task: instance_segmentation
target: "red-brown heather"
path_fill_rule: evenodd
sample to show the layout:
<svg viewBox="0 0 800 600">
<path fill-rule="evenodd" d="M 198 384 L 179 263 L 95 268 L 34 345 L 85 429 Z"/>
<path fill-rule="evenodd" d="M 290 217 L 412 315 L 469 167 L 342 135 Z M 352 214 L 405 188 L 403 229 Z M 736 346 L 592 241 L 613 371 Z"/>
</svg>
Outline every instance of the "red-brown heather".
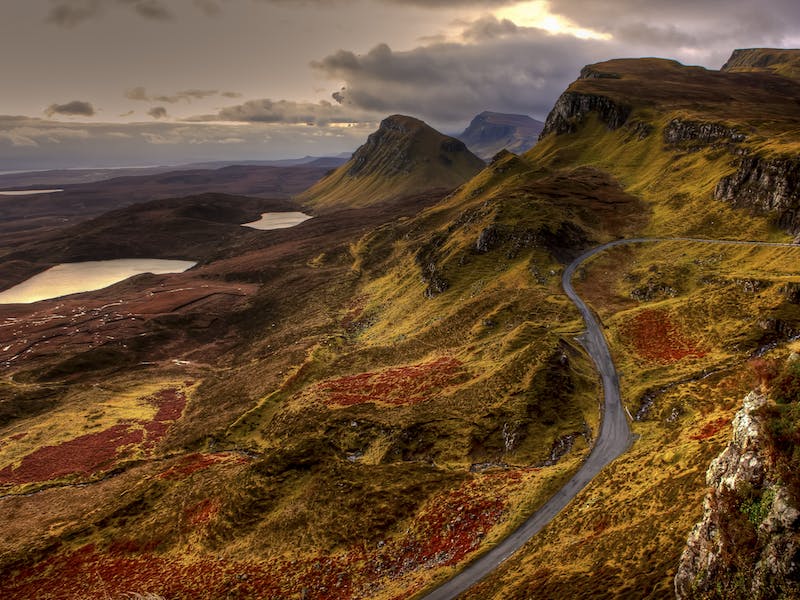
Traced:
<svg viewBox="0 0 800 600">
<path fill-rule="evenodd" d="M 71 551 L 64 550 L 33 566 L 26 566 L 11 574 L 0 586 L 3 598 L 18 600 L 34 597 L 46 600 L 87 597 L 101 593 L 115 598 L 131 592 L 156 594 L 172 599 L 212 600 L 218 598 L 293 597 L 314 589 L 313 597 L 320 600 L 345 600 L 370 597 L 376 589 L 375 581 L 400 578 L 416 571 L 457 564 L 477 549 L 482 541 L 507 513 L 508 493 L 524 485 L 524 476 L 531 469 L 503 471 L 476 476 L 453 489 L 434 496 L 410 525 L 408 535 L 386 540 L 370 547 L 359 544 L 336 554 L 310 556 L 288 559 L 284 557 L 246 561 L 226 560 L 206 552 L 190 557 L 158 553 L 159 541 L 119 540 L 105 548 L 90 543 Z M 218 516 L 219 502 L 208 497 L 183 510 L 187 529 L 202 528 Z"/>
<path fill-rule="evenodd" d="M 435 392 L 453 384 L 458 376 L 463 373 L 461 369 L 462 363 L 453 357 L 441 357 L 430 362 L 387 369 L 383 371 L 364 373 L 323 381 L 318 386 L 326 404 L 330 406 L 347 406 L 372 402 L 380 402 L 395 405 L 410 405 L 425 401 Z"/>
<path fill-rule="evenodd" d="M 138 449 L 151 454 L 170 428 L 181 416 L 186 404 L 185 393 L 173 387 L 158 392 L 146 399 L 158 409 L 151 421 L 127 420 L 99 432 L 86 434 L 53 446 L 43 446 L 23 458 L 19 466 L 7 465 L 0 471 L 0 485 L 15 485 L 44 482 L 69 476 L 86 478 L 109 470 L 119 461 L 129 457 Z"/>
<path fill-rule="evenodd" d="M 624 339 L 630 340 L 639 356 L 650 361 L 667 365 L 688 357 L 697 358 L 705 356 L 706 352 L 681 329 L 670 317 L 666 311 L 658 309 L 647 309 L 638 313 L 621 328 Z"/>
</svg>

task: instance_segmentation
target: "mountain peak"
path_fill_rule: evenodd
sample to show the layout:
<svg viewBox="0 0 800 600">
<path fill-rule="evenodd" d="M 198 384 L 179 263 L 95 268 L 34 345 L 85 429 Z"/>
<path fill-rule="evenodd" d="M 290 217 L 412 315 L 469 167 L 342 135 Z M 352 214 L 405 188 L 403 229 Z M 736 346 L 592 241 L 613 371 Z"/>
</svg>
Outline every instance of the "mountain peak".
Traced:
<svg viewBox="0 0 800 600">
<path fill-rule="evenodd" d="M 544 124 L 526 115 L 499 113 L 486 110 L 474 117 L 468 127 L 458 137 L 474 152 L 483 158 L 488 159 L 504 149 L 518 154 L 527 151 L 535 144 Z"/>
<path fill-rule="evenodd" d="M 464 142 L 440 133 L 419 119 L 403 115 L 392 115 L 381 122 L 379 127 L 353 155 L 350 161 L 322 180 L 301 196 L 301 200 L 317 206 L 344 203 L 350 206 L 357 206 L 437 189 L 451 189 L 460 185 L 480 171 L 486 164 L 468 150 Z"/>
</svg>

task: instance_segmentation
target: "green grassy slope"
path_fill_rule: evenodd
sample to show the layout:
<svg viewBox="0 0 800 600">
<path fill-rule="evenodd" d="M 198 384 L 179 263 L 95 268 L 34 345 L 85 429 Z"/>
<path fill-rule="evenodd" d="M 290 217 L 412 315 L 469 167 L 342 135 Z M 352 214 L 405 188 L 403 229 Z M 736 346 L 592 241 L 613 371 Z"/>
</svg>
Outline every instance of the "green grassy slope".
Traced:
<svg viewBox="0 0 800 600">
<path fill-rule="evenodd" d="M 442 138 L 411 119 L 394 118 L 354 161 L 322 181 L 302 199 L 323 214 L 308 224 L 322 231 L 324 215 L 343 205 L 378 205 L 436 180 L 457 191 L 398 216 L 374 217 L 366 234 L 286 238 L 280 252 L 259 247 L 229 249 L 203 268 L 206 280 L 246 281 L 258 289 L 223 320 L 238 342 L 215 355 L 214 364 L 171 364 L 139 390 L 136 373 L 116 374 L 71 388 L 57 442 L 71 441 L 85 430 L 134 436 L 128 428 L 169 424 L 151 397 L 166 385 L 186 393 L 186 410 L 155 450 L 129 443 L 117 477 L 95 483 L 102 506 L 71 488 L 49 490 L 53 508 L 25 530 L 7 517 L 4 526 L 21 530 L 0 549 L 7 591 L 48 589 L 64 598 L 113 566 L 108 593 L 151 592 L 173 598 L 222 597 L 409 598 L 449 574 L 521 520 L 578 467 L 598 429 L 599 383 L 576 338 L 582 327 L 577 312 L 561 293 L 562 265 L 587 247 L 620 237 L 682 235 L 786 240 L 768 218 L 713 199 L 718 180 L 736 170 L 737 152 L 782 154 L 798 143 L 797 83 L 770 73 L 717 73 L 652 58 L 593 64 L 569 90 L 580 109 L 581 97 L 605 98 L 591 110 L 564 109 L 559 126 L 522 157 L 504 152 L 483 169 L 453 146 L 463 160 L 441 161 Z M 636 414 L 649 392 L 662 390 L 635 430 L 641 437 L 627 457 L 599 477 L 557 521 L 478 590 L 473 597 L 629 597 L 640 592 L 664 598 L 679 549 L 700 509 L 706 463 L 725 441 L 724 423 L 749 385 L 746 356 L 768 342 L 783 351 L 787 331 L 800 327 L 800 314 L 782 286 L 799 282 L 793 250 L 712 249 L 692 244 L 667 243 L 600 255 L 578 274 L 580 291 L 603 319 L 621 374 L 626 405 Z M 11 465 L 43 446 L 50 416 L 38 413 L 5 424 L 1 439 L 27 442 L 0 446 Z M 3 490 L 13 494 L 47 487 L 48 482 L 8 483 Z M 15 497 L 19 510 L 39 508 L 45 496 Z M 3 385 L 38 387 L 35 370 Z M 165 340 L 176 321 L 157 320 Z M 709 135 L 695 123 L 716 123 Z M 81 482 L 72 474 L 59 483 Z"/>
</svg>

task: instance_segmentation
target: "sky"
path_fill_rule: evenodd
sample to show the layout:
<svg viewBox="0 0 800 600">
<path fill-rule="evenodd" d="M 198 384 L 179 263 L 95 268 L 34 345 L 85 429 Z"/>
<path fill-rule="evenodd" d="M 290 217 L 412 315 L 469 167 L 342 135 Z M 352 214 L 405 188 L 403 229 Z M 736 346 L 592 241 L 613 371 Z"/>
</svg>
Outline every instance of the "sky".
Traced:
<svg viewBox="0 0 800 600">
<path fill-rule="evenodd" d="M 458 133 L 482 110 L 527 114 L 543 121 L 556 99 L 586 64 L 619 57 L 660 56 L 717 70 L 736 47 L 800 47 L 800 4 L 793 0 L 442 0 L 3 0 L 0 10 L 0 171 L 32 169 L 171 164 L 212 160 L 274 159 L 312 155 L 330 155 L 354 150 L 386 115 L 411 114 L 448 133 Z"/>
</svg>

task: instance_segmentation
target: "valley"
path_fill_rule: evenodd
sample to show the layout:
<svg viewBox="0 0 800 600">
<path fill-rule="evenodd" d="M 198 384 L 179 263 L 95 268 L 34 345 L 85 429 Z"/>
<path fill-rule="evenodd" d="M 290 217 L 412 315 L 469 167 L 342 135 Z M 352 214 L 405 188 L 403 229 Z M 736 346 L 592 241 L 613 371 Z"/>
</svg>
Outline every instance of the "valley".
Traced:
<svg viewBox="0 0 800 600">
<path fill-rule="evenodd" d="M 0 513 L 0 596 L 11 598 L 81 598 L 99 591 L 112 598 L 151 594 L 165 598 L 661 598 L 674 596 L 674 579 L 689 532 L 703 513 L 706 468 L 728 442 L 731 420 L 747 392 L 763 384 L 757 373 L 800 350 L 798 207 L 797 136 L 800 132 L 800 84 L 793 76 L 798 52 L 765 52 L 735 55 L 720 72 L 660 59 L 614 60 L 587 66 L 554 105 L 537 144 L 520 155 L 503 149 L 485 163 L 460 142 L 409 116 L 388 116 L 349 161 L 331 171 L 312 167 L 230 167 L 63 185 L 63 192 L 0 201 L 0 289 L 6 290 L 59 264 L 144 258 L 197 263 L 183 272 L 137 275 L 98 290 L 25 304 L 0 304 Z M 792 400 L 778 406 L 783 445 L 799 430 Z M 791 445 L 775 455 L 793 466 Z M 733 583 L 726 597 L 749 597 Z M 275 215 L 292 218 L 259 227 Z"/>
</svg>

